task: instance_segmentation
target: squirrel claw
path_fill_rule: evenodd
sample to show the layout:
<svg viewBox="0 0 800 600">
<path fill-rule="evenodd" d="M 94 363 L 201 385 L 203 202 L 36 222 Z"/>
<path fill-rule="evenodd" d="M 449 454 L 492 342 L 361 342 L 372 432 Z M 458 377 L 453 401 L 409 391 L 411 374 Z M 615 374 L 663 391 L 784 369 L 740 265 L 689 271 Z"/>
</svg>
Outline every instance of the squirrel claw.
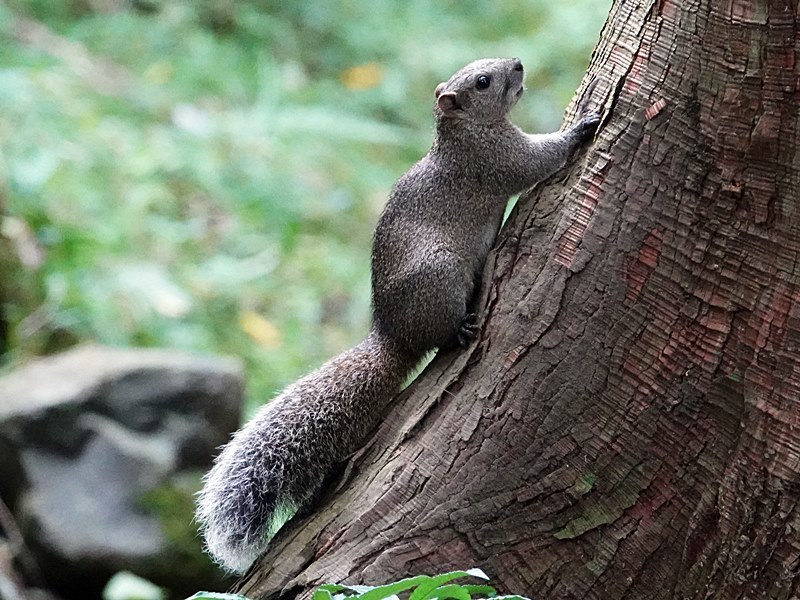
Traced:
<svg viewBox="0 0 800 600">
<path fill-rule="evenodd" d="M 584 115 L 574 127 L 576 133 L 579 140 L 583 142 L 592 138 L 596 131 L 601 121 L 601 114 L 594 112 Z"/>
<path fill-rule="evenodd" d="M 478 316 L 474 313 L 468 313 L 463 319 L 456 335 L 456 339 L 460 347 L 467 347 L 475 338 L 479 330 L 478 323 Z"/>
<path fill-rule="evenodd" d="M 583 98 L 578 108 L 578 115 L 579 119 L 574 129 L 580 142 L 584 142 L 592 138 L 597 130 L 601 121 L 601 117 L 600 113 L 589 108 L 593 96 L 598 84 L 599 80 L 596 76 L 590 82 L 586 88 Z"/>
</svg>

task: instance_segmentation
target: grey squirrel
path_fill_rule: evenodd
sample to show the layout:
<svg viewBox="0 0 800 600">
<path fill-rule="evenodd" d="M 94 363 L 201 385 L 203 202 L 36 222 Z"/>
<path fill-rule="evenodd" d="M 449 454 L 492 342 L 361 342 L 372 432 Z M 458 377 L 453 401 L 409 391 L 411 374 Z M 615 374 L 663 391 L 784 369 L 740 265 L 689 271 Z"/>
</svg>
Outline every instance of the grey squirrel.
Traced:
<svg viewBox="0 0 800 600">
<path fill-rule="evenodd" d="M 383 409 L 424 355 L 434 348 L 466 344 L 476 332 L 476 317 L 468 312 L 486 257 L 496 237 L 509 197 L 531 187 L 563 166 L 573 151 L 595 133 L 601 117 L 582 106 L 578 123 L 564 131 L 541 135 L 526 134 L 508 121 L 507 114 L 523 93 L 524 67 L 519 59 L 483 59 L 468 64 L 435 89 L 436 136 L 431 150 L 396 183 L 376 227 L 372 255 L 373 328 L 366 339 L 293 384 L 257 412 L 220 452 L 199 493 L 197 515 L 208 552 L 225 568 L 241 573 L 259 556 L 286 516 L 308 507 L 334 466 L 358 448 L 382 415 Z"/>
</svg>

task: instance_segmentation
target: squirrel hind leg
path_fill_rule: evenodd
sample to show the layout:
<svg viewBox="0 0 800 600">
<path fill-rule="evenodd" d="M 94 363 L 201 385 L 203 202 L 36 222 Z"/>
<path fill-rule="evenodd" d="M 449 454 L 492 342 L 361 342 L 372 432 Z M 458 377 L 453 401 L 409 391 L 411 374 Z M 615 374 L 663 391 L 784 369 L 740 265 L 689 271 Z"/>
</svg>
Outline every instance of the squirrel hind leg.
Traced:
<svg viewBox="0 0 800 600">
<path fill-rule="evenodd" d="M 474 282 L 470 271 L 456 254 L 443 251 L 434 251 L 425 256 L 416 269 L 403 277 L 395 279 L 387 297 L 376 303 L 375 320 L 376 327 L 390 339 L 403 342 L 404 347 L 424 352 L 433 348 L 449 348 L 458 344 L 458 335 L 468 311 L 468 306 L 474 291 Z M 383 306 L 388 306 L 389 310 L 381 310 Z"/>
</svg>

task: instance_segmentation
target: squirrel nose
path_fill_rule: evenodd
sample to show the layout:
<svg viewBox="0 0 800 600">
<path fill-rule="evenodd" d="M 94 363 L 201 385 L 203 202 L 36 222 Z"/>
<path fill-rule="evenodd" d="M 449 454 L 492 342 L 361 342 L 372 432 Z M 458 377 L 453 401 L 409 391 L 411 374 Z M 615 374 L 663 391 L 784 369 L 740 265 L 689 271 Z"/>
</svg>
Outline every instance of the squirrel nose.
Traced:
<svg viewBox="0 0 800 600">
<path fill-rule="evenodd" d="M 518 71 L 523 71 L 523 65 L 520 59 L 518 58 L 514 58 L 512 59 L 513 63 L 513 70 Z"/>
</svg>

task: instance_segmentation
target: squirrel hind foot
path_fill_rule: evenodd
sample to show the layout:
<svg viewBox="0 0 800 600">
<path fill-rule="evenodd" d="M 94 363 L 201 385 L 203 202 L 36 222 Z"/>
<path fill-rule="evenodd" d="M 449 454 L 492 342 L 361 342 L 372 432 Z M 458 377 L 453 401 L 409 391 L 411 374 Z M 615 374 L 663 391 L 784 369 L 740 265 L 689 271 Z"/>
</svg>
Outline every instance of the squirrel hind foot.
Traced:
<svg viewBox="0 0 800 600">
<path fill-rule="evenodd" d="M 465 316 L 460 325 L 456 338 L 458 345 L 463 348 L 468 347 L 477 336 L 479 332 L 479 318 L 477 314 L 473 313 L 470 313 Z"/>
</svg>

